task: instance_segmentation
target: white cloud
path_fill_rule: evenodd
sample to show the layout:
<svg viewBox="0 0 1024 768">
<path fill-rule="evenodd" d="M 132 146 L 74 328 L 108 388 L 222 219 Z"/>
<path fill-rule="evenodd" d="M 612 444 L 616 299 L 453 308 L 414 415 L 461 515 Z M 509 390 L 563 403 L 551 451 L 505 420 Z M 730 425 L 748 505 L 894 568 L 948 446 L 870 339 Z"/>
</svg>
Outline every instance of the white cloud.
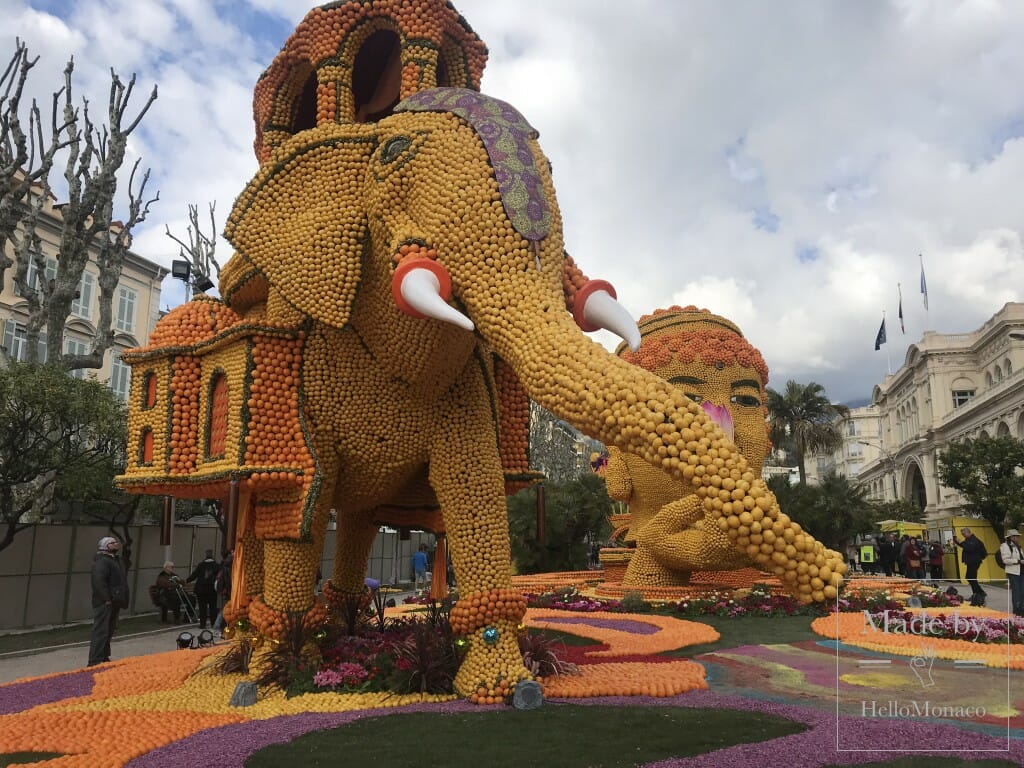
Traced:
<svg viewBox="0 0 1024 768">
<path fill-rule="evenodd" d="M 835 399 L 863 399 L 886 373 L 886 351 L 894 362 L 926 328 L 952 333 L 975 329 L 1008 300 L 1022 300 L 1024 208 L 1019 203 L 1024 159 L 1024 3 L 970 0 L 951 6 L 918 0 L 860 3 L 769 4 L 746 0 L 726 4 L 644 0 L 619 5 L 582 0 L 455 0 L 456 6 L 491 49 L 483 90 L 516 105 L 537 129 L 553 165 L 568 249 L 586 273 L 612 281 L 624 305 L 637 316 L 674 303 L 694 303 L 733 318 L 763 351 L 777 386 L 789 378 L 822 382 Z M 10 0 L 0 44 L 21 35 L 42 57 L 33 80 L 45 102 L 71 52 L 76 56 L 76 86 L 98 109 L 105 105 L 110 66 L 125 76 L 138 72 L 137 102 L 158 82 L 161 94 L 130 146 L 151 169 L 162 199 L 135 241 L 140 253 L 167 264 L 177 249 L 163 234 L 165 224 L 183 233 L 188 203 L 216 199 L 222 218 L 255 169 L 251 104 L 253 84 L 307 9 L 288 0 L 78 0 L 58 17 L 32 9 L 26 0 Z M 918 290 L 919 252 L 925 256 L 931 311 L 925 315 Z M 875 353 L 873 343 L 883 308 L 890 319 L 887 349 Z M 907 336 L 896 331 L 897 283 L 902 284 Z M 166 282 L 166 299 L 180 300 L 180 286 Z"/>
</svg>

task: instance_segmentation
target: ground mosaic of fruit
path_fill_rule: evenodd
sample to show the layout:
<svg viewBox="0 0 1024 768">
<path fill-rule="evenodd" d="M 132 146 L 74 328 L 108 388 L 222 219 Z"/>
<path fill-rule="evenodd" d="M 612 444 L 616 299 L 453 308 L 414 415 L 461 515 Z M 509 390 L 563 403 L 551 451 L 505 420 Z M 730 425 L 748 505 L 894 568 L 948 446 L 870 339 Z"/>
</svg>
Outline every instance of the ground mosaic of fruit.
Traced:
<svg viewBox="0 0 1024 768">
<path fill-rule="evenodd" d="M 902 632 L 880 632 L 866 640 L 864 612 L 829 614 L 811 622 L 818 639 L 776 644 L 748 644 L 699 652 L 719 639 L 719 632 L 699 618 L 678 612 L 632 613 L 601 611 L 582 599 L 575 610 L 531 607 L 523 620 L 529 629 L 552 629 L 580 637 L 582 644 L 567 646 L 565 656 L 578 666 L 579 673 L 544 680 L 546 704 L 561 702 L 723 708 L 776 714 L 805 726 L 803 732 L 760 743 L 735 745 L 706 754 L 658 762 L 659 766 L 738 766 L 771 754 L 774 762 L 805 766 L 852 765 L 878 761 L 877 747 L 930 750 L 950 757 L 949 745 L 1015 761 L 1024 761 L 1024 688 L 1009 679 L 1022 667 L 1019 633 L 1011 643 L 934 639 L 926 689 Z M 23 680 L 0 686 L 0 755 L 30 754 L 40 768 L 185 766 L 196 753 L 218 754 L 218 766 L 242 765 L 247 757 L 268 745 L 290 741 L 303 733 L 340 726 L 368 716 L 424 711 L 442 715 L 479 708 L 454 696 L 317 693 L 286 698 L 282 692 L 265 693 L 253 707 L 233 708 L 227 703 L 241 675 L 194 674 L 219 649 L 213 648 L 123 659 L 85 670 Z M 914 690 L 925 692 L 933 713 L 911 717 L 864 717 L 864 700 L 883 704 L 905 698 Z M 958 607 L 924 609 L 926 618 L 957 614 L 959 622 L 1013 622 L 1006 614 Z M 965 699 L 965 690 L 986 715 L 966 721 L 950 715 Z M 691 659 L 678 649 L 701 646 Z M 413 606 L 400 606 L 394 613 L 409 613 Z"/>
</svg>

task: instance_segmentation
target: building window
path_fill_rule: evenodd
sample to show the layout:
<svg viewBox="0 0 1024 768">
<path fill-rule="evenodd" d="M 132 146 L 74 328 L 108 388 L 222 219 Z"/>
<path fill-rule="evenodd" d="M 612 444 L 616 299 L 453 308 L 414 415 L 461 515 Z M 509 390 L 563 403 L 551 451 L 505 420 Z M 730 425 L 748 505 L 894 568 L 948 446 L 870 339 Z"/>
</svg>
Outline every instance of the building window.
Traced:
<svg viewBox="0 0 1024 768">
<path fill-rule="evenodd" d="M 149 409 L 155 406 L 157 397 L 157 383 L 156 374 L 151 371 L 146 373 L 144 381 L 143 394 L 143 409 Z"/>
<path fill-rule="evenodd" d="M 127 401 L 130 389 L 131 371 L 130 367 L 123 363 L 119 354 L 112 355 L 110 383 L 109 384 L 110 388 L 119 398 L 123 402 Z"/>
<path fill-rule="evenodd" d="M 83 272 L 78 288 L 78 298 L 74 299 L 71 306 L 72 314 L 80 318 L 89 319 L 91 310 L 93 287 L 95 283 L 95 279 L 93 274 L 88 272 Z"/>
<path fill-rule="evenodd" d="M 858 457 L 862 456 L 863 452 L 863 446 L 859 443 L 849 443 L 848 446 L 848 455 L 851 457 Z"/>
<path fill-rule="evenodd" d="M 1013 369 L 1011 362 L 1008 358 L 1004 361 L 1005 371 L 1006 377 L 1009 378 L 1012 374 Z"/>
<path fill-rule="evenodd" d="M 38 292 L 40 285 L 39 273 L 34 254 L 30 254 L 28 270 L 26 276 L 26 280 L 29 287 L 33 292 Z M 55 279 L 57 271 L 57 263 L 55 259 L 47 258 L 45 262 L 45 279 L 50 280 Z M 20 290 L 16 290 L 17 295 L 23 295 Z"/>
<path fill-rule="evenodd" d="M 138 455 L 138 464 L 147 466 L 152 465 L 153 461 L 154 439 L 152 429 L 146 426 L 142 431 L 141 436 Z"/>
<path fill-rule="evenodd" d="M 848 436 L 857 436 L 859 433 L 858 424 L 856 421 L 850 420 L 848 423 L 847 432 Z"/>
<path fill-rule="evenodd" d="M 3 341 L 2 345 L 11 359 L 20 362 L 24 362 L 28 360 L 27 330 L 25 326 L 8 319 L 4 324 Z M 38 358 L 40 363 L 45 363 L 47 358 L 47 347 L 44 328 L 40 332 L 38 347 Z"/>
<path fill-rule="evenodd" d="M 79 340 L 69 338 L 65 340 L 65 353 L 69 355 L 83 355 L 88 354 L 88 347 L 87 343 Z M 80 368 L 69 371 L 70 376 L 80 379 L 84 379 L 86 373 L 84 368 Z"/>
<path fill-rule="evenodd" d="M 962 406 L 969 402 L 974 396 L 976 390 L 952 390 L 953 405 L 955 409 Z"/>
<path fill-rule="evenodd" d="M 207 418 L 207 440 L 206 459 L 212 459 L 223 458 L 226 450 L 226 442 L 228 427 L 228 418 L 229 394 L 227 378 L 223 371 L 218 371 L 213 376 L 210 383 L 209 412 Z"/>
<path fill-rule="evenodd" d="M 134 327 L 137 295 L 135 291 L 124 287 L 118 288 L 118 303 L 116 321 L 115 326 L 117 330 L 127 333 L 134 333 Z"/>
</svg>

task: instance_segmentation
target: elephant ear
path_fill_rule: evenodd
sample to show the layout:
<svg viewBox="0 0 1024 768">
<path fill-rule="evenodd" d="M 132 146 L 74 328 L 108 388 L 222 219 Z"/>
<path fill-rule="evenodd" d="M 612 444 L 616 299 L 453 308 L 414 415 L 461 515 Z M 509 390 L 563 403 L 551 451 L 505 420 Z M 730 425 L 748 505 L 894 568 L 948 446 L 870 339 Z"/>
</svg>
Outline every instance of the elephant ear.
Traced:
<svg viewBox="0 0 1024 768">
<path fill-rule="evenodd" d="M 296 309 L 328 325 L 341 328 L 348 322 L 360 277 L 362 251 L 368 233 L 362 185 L 376 141 L 371 125 L 329 125 L 303 132 L 279 147 L 238 198 L 225 227 L 225 235 L 241 257 L 252 264 Z"/>
</svg>

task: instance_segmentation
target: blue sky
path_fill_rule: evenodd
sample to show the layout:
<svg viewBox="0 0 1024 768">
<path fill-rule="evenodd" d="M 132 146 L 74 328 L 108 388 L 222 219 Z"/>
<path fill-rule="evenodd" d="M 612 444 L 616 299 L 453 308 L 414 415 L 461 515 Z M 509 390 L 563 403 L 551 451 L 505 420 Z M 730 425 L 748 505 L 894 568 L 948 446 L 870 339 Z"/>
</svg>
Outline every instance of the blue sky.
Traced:
<svg viewBox="0 0 1024 768">
<path fill-rule="evenodd" d="M 568 249 L 588 274 L 612 281 L 626 307 L 636 316 L 673 304 L 697 304 L 734 319 L 765 355 L 777 388 L 790 378 L 820 381 L 838 401 L 863 400 L 886 372 L 887 355 L 895 369 L 926 328 L 949 333 L 974 330 L 1007 301 L 1020 301 L 1024 275 L 1024 207 L 1020 203 L 1024 164 L 1024 4 L 1012 0 L 964 0 L 955 4 L 910 0 L 790 2 L 659 0 L 626 3 L 597 0 L 454 0 L 457 7 L 492 50 L 482 89 L 517 106 L 541 134 L 541 142 L 553 164 Z M 259 75 L 310 7 L 292 0 L 74 0 L 0 0 L 5 51 L 20 36 L 40 58 L 32 79 L 33 92 L 45 103 L 69 54 L 76 57 L 75 87 L 100 109 L 105 102 L 110 67 L 137 78 L 137 104 L 155 83 L 160 95 L 129 148 L 151 171 L 161 198 L 134 241 L 139 254 L 168 265 L 177 252 L 163 228 L 184 234 L 188 204 L 216 200 L 220 224 L 254 170 L 251 92 Z M 920 253 L 925 256 L 931 312 L 925 314 L 918 287 Z M 887 346 L 872 351 L 883 309 L 890 319 Z M 182 286 L 168 278 L 163 303 L 172 306 L 182 300 Z M 902 284 L 907 335 L 896 324 L 897 282 Z M 221 241 L 217 257 L 226 262 L 231 248 Z"/>
</svg>

